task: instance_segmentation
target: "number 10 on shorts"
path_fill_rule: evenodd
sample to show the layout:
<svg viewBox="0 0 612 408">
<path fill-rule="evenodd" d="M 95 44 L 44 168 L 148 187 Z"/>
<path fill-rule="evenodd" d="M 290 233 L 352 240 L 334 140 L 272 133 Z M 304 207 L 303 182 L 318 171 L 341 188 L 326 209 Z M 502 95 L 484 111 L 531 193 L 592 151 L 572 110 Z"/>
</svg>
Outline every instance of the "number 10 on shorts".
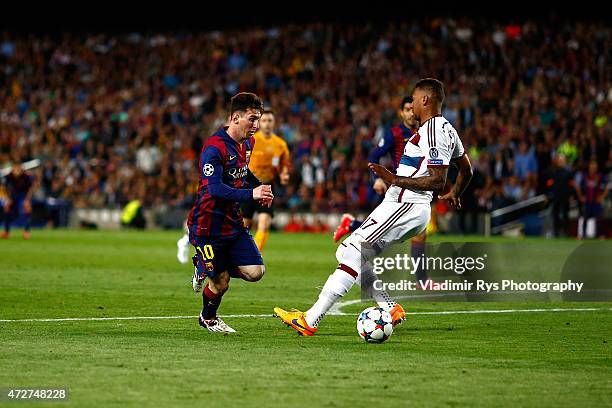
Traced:
<svg viewBox="0 0 612 408">
<path fill-rule="evenodd" d="M 203 247 L 197 247 L 197 249 L 205 260 L 210 260 L 214 259 L 214 252 L 212 247 L 209 243 L 208 245 L 204 245 Z"/>
</svg>

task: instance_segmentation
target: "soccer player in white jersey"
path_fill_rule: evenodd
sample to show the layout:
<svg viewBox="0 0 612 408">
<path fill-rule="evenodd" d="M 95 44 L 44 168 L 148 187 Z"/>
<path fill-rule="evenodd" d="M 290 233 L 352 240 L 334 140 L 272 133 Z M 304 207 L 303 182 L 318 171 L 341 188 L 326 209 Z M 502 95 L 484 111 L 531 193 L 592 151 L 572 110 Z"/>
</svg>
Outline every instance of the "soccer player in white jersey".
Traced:
<svg viewBox="0 0 612 408">
<path fill-rule="evenodd" d="M 386 193 L 384 201 L 369 215 L 362 225 L 349 236 L 338 248 L 336 255 L 339 265 L 326 282 L 315 304 L 306 313 L 297 310 L 287 311 L 278 307 L 274 307 L 274 315 L 302 335 L 311 337 L 315 334 L 322 319 L 334 303 L 350 290 L 354 283 L 361 285 L 380 307 L 390 312 L 395 326 L 405 320 L 406 314 L 402 306 L 394 301 L 385 291 L 374 290 L 372 283 L 377 278 L 371 268 L 362 268 L 362 262 L 370 262 L 374 255 L 389 246 L 417 235 L 426 228 L 430 215 L 430 204 L 434 191 L 442 191 L 445 185 L 448 167 L 453 157 L 457 157 L 458 176 L 454 185 L 449 192 L 439 198 L 448 200 L 454 207 L 460 207 L 460 198 L 471 177 L 471 166 L 455 129 L 440 113 L 444 99 L 444 86 L 438 79 L 426 78 L 417 82 L 413 92 L 413 110 L 421 124 L 418 132 L 407 141 L 396 175 L 381 166 L 372 163 L 368 165 L 373 172 L 390 186 Z"/>
</svg>

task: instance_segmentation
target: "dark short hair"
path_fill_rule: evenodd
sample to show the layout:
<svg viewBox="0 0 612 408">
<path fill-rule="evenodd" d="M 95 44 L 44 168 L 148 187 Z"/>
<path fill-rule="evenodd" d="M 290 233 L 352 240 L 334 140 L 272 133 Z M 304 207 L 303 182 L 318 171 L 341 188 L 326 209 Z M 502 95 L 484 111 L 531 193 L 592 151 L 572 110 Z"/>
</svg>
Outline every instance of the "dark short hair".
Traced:
<svg viewBox="0 0 612 408">
<path fill-rule="evenodd" d="M 236 112 L 245 112 L 249 109 L 256 109 L 261 113 L 264 111 L 263 102 L 258 96 L 253 93 L 244 92 L 240 92 L 231 98 L 230 107 L 230 117 Z"/>
<path fill-rule="evenodd" d="M 268 107 L 266 109 L 265 107 L 262 113 L 262 115 L 264 114 L 268 114 L 275 115 L 275 111 L 272 108 Z"/>
<path fill-rule="evenodd" d="M 418 81 L 415 86 L 415 89 L 421 89 L 430 91 L 435 98 L 438 99 L 439 103 L 442 104 L 445 98 L 444 85 L 441 81 L 433 78 L 426 78 Z"/>
<path fill-rule="evenodd" d="M 401 102 L 400 106 L 400 110 L 402 110 L 404 109 L 404 105 L 408 103 L 412 103 L 413 101 L 413 99 L 411 95 L 407 95 L 409 96 L 404 96 Z"/>
</svg>

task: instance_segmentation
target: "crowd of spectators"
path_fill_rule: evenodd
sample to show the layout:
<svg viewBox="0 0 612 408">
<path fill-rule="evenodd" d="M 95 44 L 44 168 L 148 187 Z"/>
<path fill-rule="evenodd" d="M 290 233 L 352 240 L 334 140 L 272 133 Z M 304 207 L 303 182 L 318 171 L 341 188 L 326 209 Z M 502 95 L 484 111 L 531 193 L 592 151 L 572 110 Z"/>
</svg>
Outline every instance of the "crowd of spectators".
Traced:
<svg viewBox="0 0 612 408">
<path fill-rule="evenodd" d="M 217 32 L 182 32 L 74 35 L 70 34 L 26 35 L 0 34 L 0 165 L 37 158 L 43 165 L 33 172 L 38 181 L 35 196 L 68 199 L 75 208 L 118 207 L 136 197 L 149 207 L 191 207 L 198 175 L 197 162 L 204 139 L 224 123 L 228 99 L 239 91 L 255 91 L 277 114 L 278 132 L 289 143 L 293 166 L 291 183 L 277 195 L 276 204 L 279 208 L 317 212 L 367 211 L 381 199 L 371 189 L 372 178 L 366 167 L 367 153 L 395 122 L 398 105 L 419 77 L 437 77 L 445 83 L 447 96 L 443 113 L 458 130 L 477 172 L 464 200 L 467 210 L 493 209 L 548 191 L 556 157 L 563 155 L 570 171 L 581 171 L 594 159 L 601 173 L 611 171 L 612 29 L 603 23 L 521 21 L 505 23 L 446 18 L 381 25 L 311 24 Z"/>
</svg>

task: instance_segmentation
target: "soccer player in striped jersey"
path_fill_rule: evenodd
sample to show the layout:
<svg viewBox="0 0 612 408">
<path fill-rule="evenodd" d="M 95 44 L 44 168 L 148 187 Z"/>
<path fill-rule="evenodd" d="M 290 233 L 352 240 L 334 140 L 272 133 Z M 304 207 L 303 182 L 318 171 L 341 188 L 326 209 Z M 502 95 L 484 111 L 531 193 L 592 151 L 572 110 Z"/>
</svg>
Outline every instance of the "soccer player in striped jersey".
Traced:
<svg viewBox="0 0 612 408">
<path fill-rule="evenodd" d="M 382 166 L 372 163 L 367 166 L 389 186 L 383 201 L 368 217 L 338 248 L 336 255 L 339 265 L 329 277 L 322 289 L 318 299 L 308 311 L 302 312 L 297 310 L 287 311 L 278 307 L 274 308 L 274 314 L 301 335 L 312 336 L 317 332 L 319 324 L 329 309 L 357 283 L 384 309 L 390 312 L 395 326 L 405 320 L 406 314 L 402 306 L 396 302 L 384 291 L 375 289 L 374 282 L 377 278 L 371 268 L 362 268 L 362 261 L 371 262 L 375 255 L 389 246 L 415 236 L 426 228 L 430 215 L 430 204 L 434 191 L 441 191 L 446 184 L 447 172 L 453 153 L 460 143 L 457 133 L 450 123 L 440 115 L 444 98 L 444 88 L 442 83 L 436 79 L 429 78 L 418 81 L 412 94 L 414 113 L 421 124 L 418 132 L 410 138 L 404 149 L 396 174 L 390 172 Z M 471 166 L 466 156 L 462 155 L 458 176 L 452 189 L 441 198 L 446 199 L 454 206 L 460 205 L 460 197 L 471 178 Z"/>
<path fill-rule="evenodd" d="M 251 93 L 240 93 L 231 98 L 229 122 L 207 139 L 202 149 L 199 166 L 199 185 L 196 200 L 188 218 L 189 241 L 196 248 L 196 255 L 192 258 L 195 268 L 192 284 L 195 291 L 199 292 L 202 288 L 204 279 L 208 276 L 208 282 L 203 291 L 203 308 L 199 317 L 199 324 L 213 332 L 236 332 L 216 315 L 222 298 L 228 288 L 230 277 L 238 277 L 251 282 L 260 281 L 265 271 L 263 260 L 253 238 L 245 227 L 240 212 L 239 203 L 255 200 L 266 206 L 271 205 L 274 197 L 270 185 L 264 185 L 250 172 L 248 165 L 254 142 L 253 134 L 257 131 L 264 104 L 259 97 Z"/>
</svg>

